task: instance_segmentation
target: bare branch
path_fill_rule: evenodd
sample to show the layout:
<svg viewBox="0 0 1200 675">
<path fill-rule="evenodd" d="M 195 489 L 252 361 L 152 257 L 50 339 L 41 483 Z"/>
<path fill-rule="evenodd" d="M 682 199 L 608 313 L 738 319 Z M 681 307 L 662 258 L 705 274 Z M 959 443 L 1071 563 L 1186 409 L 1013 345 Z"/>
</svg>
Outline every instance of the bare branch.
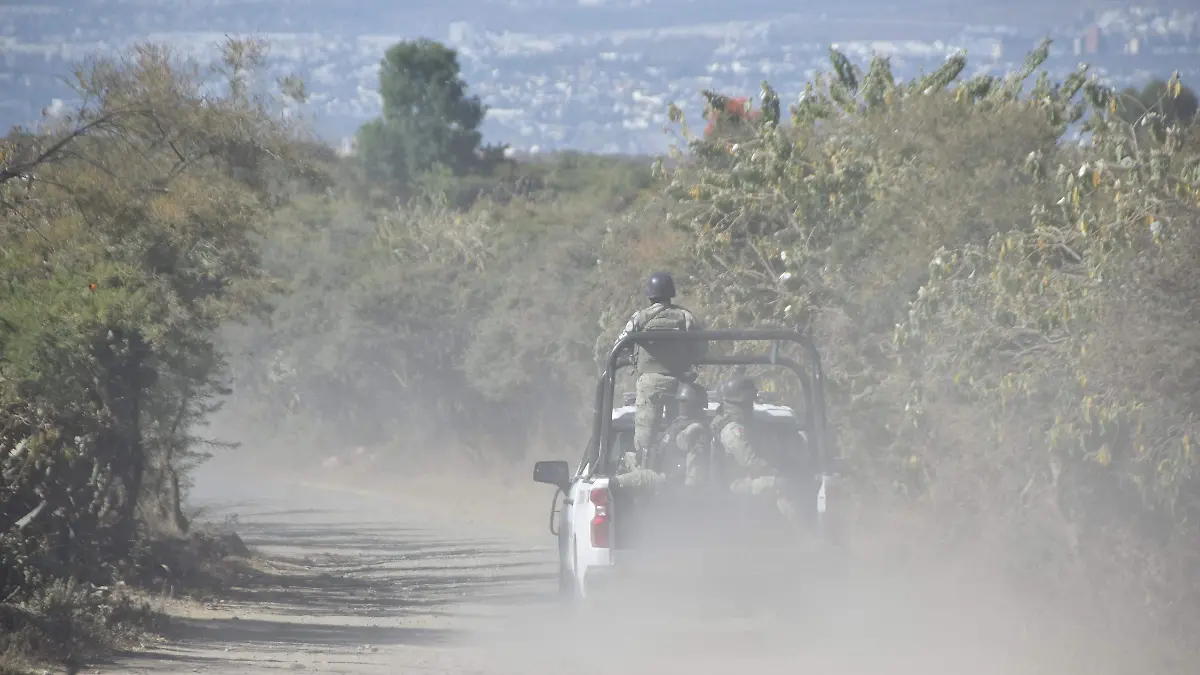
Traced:
<svg viewBox="0 0 1200 675">
<path fill-rule="evenodd" d="M 73 130 L 49 146 L 31 160 L 0 169 L 0 185 L 12 179 L 27 175 L 35 168 L 46 163 L 56 161 L 62 150 L 78 138 L 111 124 L 121 117 L 139 113 L 137 109 L 111 111 Z"/>
</svg>

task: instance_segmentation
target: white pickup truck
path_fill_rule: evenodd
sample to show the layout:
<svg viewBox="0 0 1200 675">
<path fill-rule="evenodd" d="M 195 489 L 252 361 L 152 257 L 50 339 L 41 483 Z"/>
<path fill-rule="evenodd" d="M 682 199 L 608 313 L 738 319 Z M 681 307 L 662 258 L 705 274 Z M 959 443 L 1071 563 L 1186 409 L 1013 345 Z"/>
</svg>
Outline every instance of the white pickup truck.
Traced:
<svg viewBox="0 0 1200 675">
<path fill-rule="evenodd" d="M 759 524 L 778 513 L 763 509 L 764 501 L 732 496 L 719 480 L 700 489 L 684 488 L 649 497 L 629 495 L 612 481 L 623 455 L 632 449 L 634 407 L 632 394 L 624 394 L 621 406 L 614 406 L 616 373 L 620 368 L 617 351 L 627 342 L 664 339 L 660 333 L 634 333 L 615 347 L 597 387 L 593 435 L 574 474 L 566 461 L 545 461 L 535 464 L 534 481 L 556 486 L 550 526 L 559 541 L 560 593 L 567 599 L 587 598 L 602 592 L 648 550 L 665 546 L 690 547 L 713 543 L 722 548 L 751 545 L 750 538 L 763 533 L 763 528 L 747 528 L 748 518 Z M 779 405 L 761 401 L 754 404 L 757 448 L 791 479 L 800 505 L 806 504 L 812 535 L 824 536 L 827 496 L 832 476 L 824 448 L 826 433 L 822 374 L 817 352 L 805 338 L 789 331 L 708 331 L 672 334 L 671 339 L 744 340 L 773 341 L 769 356 L 711 357 L 704 365 L 774 365 L 791 369 L 801 380 L 804 407 Z M 804 348 L 811 366 L 807 369 L 779 355 L 779 342 L 794 342 Z M 779 521 L 775 530 L 766 529 L 767 545 L 785 540 Z M 717 402 L 709 403 L 709 417 L 715 413 Z M 559 496 L 565 496 L 559 510 Z"/>
</svg>

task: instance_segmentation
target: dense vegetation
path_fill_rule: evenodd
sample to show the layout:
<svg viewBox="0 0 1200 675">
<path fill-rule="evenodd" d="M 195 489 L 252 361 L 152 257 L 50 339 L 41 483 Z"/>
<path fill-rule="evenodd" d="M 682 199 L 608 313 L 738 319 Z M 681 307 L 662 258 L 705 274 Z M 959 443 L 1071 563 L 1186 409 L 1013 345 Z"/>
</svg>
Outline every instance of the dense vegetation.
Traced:
<svg viewBox="0 0 1200 675">
<path fill-rule="evenodd" d="M 340 159 L 286 125 L 279 103 L 250 87 L 258 45 L 230 43 L 221 96 L 203 93 L 200 74 L 151 48 L 79 71 L 86 104 L 60 128 L 10 137 L 4 152 L 0 306 L 0 457 L 3 479 L 0 597 L 13 616 L 30 616 L 53 588 L 135 575 L 190 529 L 180 507 L 187 469 L 203 445 L 192 435 L 220 400 L 232 401 L 224 421 L 261 432 L 252 447 L 275 441 L 295 457 L 310 448 L 378 447 L 399 471 L 438 450 L 468 450 L 485 459 L 523 460 L 531 448 L 578 449 L 598 356 L 640 301 L 641 280 L 654 269 L 673 270 L 688 304 L 717 326 L 789 325 L 811 333 L 824 347 L 837 445 L 854 466 L 857 497 L 880 513 L 905 513 L 963 549 L 976 548 L 1030 580 L 1123 603 L 1134 597 L 1183 637 L 1200 626 L 1200 490 L 1194 451 L 1200 359 L 1196 318 L 1200 153 L 1195 96 L 1174 78 L 1121 94 L 1101 86 L 1083 69 L 1059 83 L 1038 72 L 1046 44 L 1016 74 L 962 80 L 962 57 L 912 82 L 897 82 L 881 56 L 862 69 L 839 54 L 789 111 L 765 82 L 760 106 L 708 91 L 708 128 L 697 138 L 673 109 L 685 145 L 667 162 L 570 154 L 517 162 L 482 144 L 476 129 L 486 107 L 467 94 L 452 50 L 421 40 L 390 49 L 381 65 L 382 118 L 363 127 L 358 156 Z M 302 100 L 298 82 L 283 89 Z"/>
<path fill-rule="evenodd" d="M 799 324 L 825 343 L 841 447 L 853 460 L 871 494 L 913 506 L 945 537 L 986 548 L 988 557 L 1013 567 L 1021 577 L 1110 596 L 1117 604 L 1136 597 L 1172 627 L 1194 626 L 1197 568 L 1195 424 L 1199 343 L 1195 338 L 1197 217 L 1200 213 L 1200 140 L 1194 120 L 1168 114 L 1190 95 L 1175 78 L 1157 87 L 1163 99 L 1149 106 L 1100 87 L 1081 70 L 1059 84 L 1034 75 L 1047 52 L 1044 44 L 1017 74 L 957 81 L 965 62 L 956 58 L 916 82 L 895 83 L 884 58 L 876 58 L 864 73 L 833 53 L 834 74 L 811 85 L 787 129 L 764 124 L 752 140 L 695 147 L 706 158 L 672 173 L 673 222 L 690 232 L 695 273 L 710 314 L 727 323 L 780 322 Z M 1083 143 L 1067 142 L 1073 124 L 1085 134 Z"/>
<path fill-rule="evenodd" d="M 68 661 L 84 659 L 102 647 L 128 611 L 97 621 L 88 606 L 110 606 L 110 593 L 95 590 L 116 581 L 151 582 L 165 572 L 173 585 L 187 569 L 188 558 L 170 544 L 188 535 L 190 525 L 182 508 L 183 473 L 201 449 L 190 433 L 223 394 L 224 360 L 214 340 L 219 326 L 254 309 L 270 286 L 259 265 L 259 231 L 280 198 L 280 186 L 318 179 L 306 157 L 312 152 L 280 117 L 278 104 L 250 86 L 265 46 L 233 40 L 225 46 L 225 60 L 210 72 L 176 59 L 165 49 L 145 46 L 119 59 L 98 59 L 80 66 L 74 79 L 82 106 L 37 134 L 15 133 L 5 141 L 0 199 L 0 433 L 0 652 L 25 646 Z"/>
</svg>

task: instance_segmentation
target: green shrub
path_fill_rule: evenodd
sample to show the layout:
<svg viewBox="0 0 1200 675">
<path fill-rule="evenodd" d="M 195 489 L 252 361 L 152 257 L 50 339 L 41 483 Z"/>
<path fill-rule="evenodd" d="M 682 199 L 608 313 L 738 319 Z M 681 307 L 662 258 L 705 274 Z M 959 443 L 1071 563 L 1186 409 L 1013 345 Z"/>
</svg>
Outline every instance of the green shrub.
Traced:
<svg viewBox="0 0 1200 675">
<path fill-rule="evenodd" d="M 894 83 L 886 59 L 876 57 L 865 75 L 834 52 L 834 72 L 810 84 L 788 127 L 762 123 L 749 141 L 695 140 L 686 163 L 672 173 L 673 221 L 691 234 L 707 314 L 722 326 L 770 323 L 800 326 L 825 344 L 839 445 L 858 465 L 864 488 L 883 498 L 899 498 L 935 516 L 936 528 L 978 545 L 983 538 L 1025 578 L 1056 579 L 1063 569 L 1075 570 L 1073 581 L 1119 597 L 1155 597 L 1155 608 L 1184 627 L 1199 618 L 1176 599 L 1196 597 L 1196 553 L 1195 413 L 1188 401 L 1196 388 L 1198 347 L 1194 319 L 1196 236 L 1200 149 L 1195 128 L 1162 117 L 1136 129 L 1119 116 L 1116 95 L 1079 71 L 1059 84 L 1034 74 L 1047 53 L 1045 44 L 1031 54 L 1023 70 L 1001 79 L 956 80 L 965 63 L 957 58 L 914 84 Z M 1082 121 L 1087 143 L 1066 140 L 1067 125 Z"/>
</svg>

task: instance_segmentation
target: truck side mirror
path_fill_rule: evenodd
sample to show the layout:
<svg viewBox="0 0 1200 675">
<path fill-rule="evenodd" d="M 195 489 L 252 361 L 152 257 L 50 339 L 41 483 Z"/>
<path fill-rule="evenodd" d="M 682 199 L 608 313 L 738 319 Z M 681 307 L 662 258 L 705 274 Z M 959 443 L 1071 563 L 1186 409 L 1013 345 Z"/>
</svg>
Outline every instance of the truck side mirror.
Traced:
<svg viewBox="0 0 1200 675">
<path fill-rule="evenodd" d="M 569 489 L 570 479 L 569 466 L 567 461 L 557 460 L 550 461 L 539 461 L 535 463 L 533 481 L 555 486 L 565 492 Z"/>
</svg>

